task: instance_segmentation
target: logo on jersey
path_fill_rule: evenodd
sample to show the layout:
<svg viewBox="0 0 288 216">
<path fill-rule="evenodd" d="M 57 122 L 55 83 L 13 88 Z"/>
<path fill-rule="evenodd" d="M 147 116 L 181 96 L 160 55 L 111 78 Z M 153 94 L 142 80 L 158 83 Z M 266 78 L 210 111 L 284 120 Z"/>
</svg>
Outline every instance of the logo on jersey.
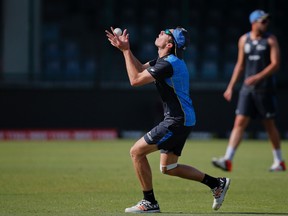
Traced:
<svg viewBox="0 0 288 216">
<path fill-rule="evenodd" d="M 147 134 L 148 139 L 151 141 L 153 141 L 153 139 L 151 135 L 152 135 L 150 130 Z"/>
<path fill-rule="evenodd" d="M 246 53 L 250 53 L 251 51 L 251 45 L 247 43 L 245 43 L 244 48 L 244 52 Z"/>
<path fill-rule="evenodd" d="M 258 55 L 249 55 L 248 58 L 250 61 L 256 61 L 260 59 L 261 57 Z"/>
<path fill-rule="evenodd" d="M 256 46 L 256 50 L 260 51 L 265 50 L 266 50 L 266 46 L 264 46 L 260 44 Z"/>
<path fill-rule="evenodd" d="M 265 117 L 266 115 L 266 118 L 270 118 L 275 117 L 275 113 L 268 113 L 270 112 L 266 113 Z"/>
</svg>

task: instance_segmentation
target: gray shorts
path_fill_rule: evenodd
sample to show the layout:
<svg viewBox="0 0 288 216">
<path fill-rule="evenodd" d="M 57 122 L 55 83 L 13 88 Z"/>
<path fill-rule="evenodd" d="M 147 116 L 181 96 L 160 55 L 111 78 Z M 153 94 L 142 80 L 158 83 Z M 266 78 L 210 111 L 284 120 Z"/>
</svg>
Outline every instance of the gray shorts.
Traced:
<svg viewBox="0 0 288 216">
<path fill-rule="evenodd" d="M 241 115 L 248 116 L 252 118 L 262 118 L 260 119 L 274 118 L 276 115 L 276 97 L 274 93 L 266 92 L 256 92 L 252 91 L 250 92 L 244 91 L 240 91 L 239 96 L 236 112 L 237 115 Z"/>
<path fill-rule="evenodd" d="M 161 153 L 169 153 L 171 152 L 178 156 L 181 156 L 181 153 L 187 138 L 193 128 L 177 124 L 174 122 L 165 120 L 161 122 L 155 127 L 150 131 L 144 135 L 144 137 L 145 141 L 149 144 L 156 144 L 159 150 L 161 150 Z"/>
</svg>

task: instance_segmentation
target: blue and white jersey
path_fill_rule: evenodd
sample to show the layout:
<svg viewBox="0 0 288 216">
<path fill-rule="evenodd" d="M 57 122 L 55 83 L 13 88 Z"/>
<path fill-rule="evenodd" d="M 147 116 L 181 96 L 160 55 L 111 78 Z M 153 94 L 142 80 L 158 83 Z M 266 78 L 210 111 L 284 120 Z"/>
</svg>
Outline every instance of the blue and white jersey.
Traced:
<svg viewBox="0 0 288 216">
<path fill-rule="evenodd" d="M 186 126 L 194 126 L 196 122 L 195 112 L 192 101 L 190 97 L 190 91 L 189 73 L 186 65 L 184 61 L 178 58 L 175 55 L 171 54 L 160 58 L 159 58 L 150 62 L 150 67 L 147 69 L 150 73 L 155 79 L 155 83 L 163 102 L 165 120 L 172 120 L 176 123 L 180 123 Z"/>
</svg>

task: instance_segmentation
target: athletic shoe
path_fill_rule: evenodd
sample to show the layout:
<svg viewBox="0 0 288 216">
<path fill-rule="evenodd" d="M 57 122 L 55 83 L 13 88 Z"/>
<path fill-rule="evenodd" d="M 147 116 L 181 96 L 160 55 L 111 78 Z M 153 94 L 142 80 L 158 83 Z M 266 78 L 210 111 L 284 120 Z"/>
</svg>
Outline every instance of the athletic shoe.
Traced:
<svg viewBox="0 0 288 216">
<path fill-rule="evenodd" d="M 212 164 L 216 167 L 222 169 L 222 170 L 231 172 L 232 170 L 232 161 L 224 159 L 224 157 L 219 157 L 221 158 L 212 158 Z"/>
<path fill-rule="evenodd" d="M 154 204 L 148 201 L 143 199 L 134 206 L 130 207 L 131 208 L 126 208 L 125 211 L 127 213 L 159 213 L 160 211 L 160 209 L 158 203 Z"/>
<path fill-rule="evenodd" d="M 211 190 L 213 194 L 214 198 L 213 205 L 212 204 L 212 209 L 217 210 L 220 208 L 224 200 L 225 196 L 230 184 L 231 180 L 228 178 L 218 178 L 218 180 L 220 184 L 219 186 Z"/>
<path fill-rule="evenodd" d="M 276 163 L 274 162 L 269 170 L 269 171 L 274 172 L 281 171 L 285 171 L 286 170 L 286 166 L 284 161 L 283 161 L 279 163 Z"/>
</svg>

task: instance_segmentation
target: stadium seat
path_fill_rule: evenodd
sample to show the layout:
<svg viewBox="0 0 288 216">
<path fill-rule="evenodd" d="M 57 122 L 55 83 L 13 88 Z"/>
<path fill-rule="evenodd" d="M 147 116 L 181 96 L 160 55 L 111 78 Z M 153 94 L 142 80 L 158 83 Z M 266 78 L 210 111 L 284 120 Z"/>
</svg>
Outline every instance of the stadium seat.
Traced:
<svg viewBox="0 0 288 216">
<path fill-rule="evenodd" d="M 234 62 L 228 61 L 224 63 L 224 79 L 225 79 L 229 80 L 231 77 L 236 63 Z"/>
<path fill-rule="evenodd" d="M 201 73 L 201 78 L 210 80 L 211 79 L 217 79 L 218 77 L 218 65 L 216 61 L 211 61 L 207 60 L 207 61 L 202 62 Z"/>
<path fill-rule="evenodd" d="M 46 59 L 53 59 L 60 58 L 62 54 L 61 51 L 59 43 L 55 42 L 49 42 L 44 44 L 44 55 Z"/>
<path fill-rule="evenodd" d="M 217 61 L 220 55 L 219 54 L 218 44 L 214 43 L 208 43 L 204 45 L 203 56 L 204 59 L 208 59 L 213 61 Z"/>
<path fill-rule="evenodd" d="M 223 25 L 223 12 L 219 9 L 215 9 L 213 8 L 208 11 L 206 19 L 207 23 L 210 23 L 208 24 L 215 26 L 219 26 L 217 27 L 221 26 L 222 23 Z"/>
<path fill-rule="evenodd" d="M 169 28 L 174 28 L 178 26 L 180 22 L 180 15 L 179 10 L 176 9 L 178 8 L 170 7 L 168 9 L 164 10 L 164 18 L 162 22 L 164 22 L 164 26 L 167 26 Z"/>
<path fill-rule="evenodd" d="M 188 59 L 187 63 L 187 67 L 189 71 L 190 79 L 195 79 L 197 76 L 197 70 L 196 65 L 193 61 L 189 61 Z"/>
<path fill-rule="evenodd" d="M 191 44 L 184 53 L 184 57 L 186 61 L 187 60 L 197 61 L 198 56 L 198 52 L 197 48 L 195 44 Z"/>
<path fill-rule="evenodd" d="M 242 34 L 244 34 L 244 32 L 240 31 L 242 30 L 237 27 L 237 26 L 233 26 L 231 27 L 227 27 L 224 36 L 225 43 L 236 43 L 237 45 L 237 42 Z"/>
<path fill-rule="evenodd" d="M 199 31 L 197 27 L 191 27 L 187 28 L 187 29 L 190 35 L 190 39 L 192 43 L 197 43 L 199 38 Z"/>
<path fill-rule="evenodd" d="M 219 42 L 220 37 L 220 33 L 218 28 L 215 26 L 207 26 L 209 27 L 205 28 L 204 33 L 204 38 L 205 42 L 211 43 L 215 43 Z"/>
<path fill-rule="evenodd" d="M 48 24 L 43 24 L 42 31 L 42 37 L 44 42 L 53 41 L 58 41 L 60 37 L 60 28 L 58 24 L 54 23 L 46 23 Z"/>
<path fill-rule="evenodd" d="M 73 41 L 67 41 L 66 43 L 65 41 L 63 53 L 65 58 L 68 59 L 74 59 L 79 57 L 80 55 L 80 51 L 77 43 Z"/>
<path fill-rule="evenodd" d="M 80 77 L 81 68 L 80 65 L 80 61 L 78 60 L 67 60 L 64 62 L 65 66 L 64 64 L 65 79 L 68 80 L 72 80 L 79 79 Z"/>
<path fill-rule="evenodd" d="M 142 62 L 145 62 L 152 59 L 157 57 L 157 49 L 153 43 L 149 42 L 144 42 L 142 45 L 141 49 L 140 47 L 140 59 L 138 59 Z"/>
<path fill-rule="evenodd" d="M 85 80 L 90 80 L 95 77 L 96 72 L 97 68 L 97 65 L 96 60 L 95 60 L 92 58 L 88 58 L 84 60 L 83 65 L 83 73 L 82 78 Z"/>
<path fill-rule="evenodd" d="M 55 59 L 53 60 L 48 60 L 45 62 L 44 63 L 44 79 L 48 80 L 52 80 L 56 81 L 57 80 L 61 80 L 62 78 L 62 67 L 60 59 Z"/>
<path fill-rule="evenodd" d="M 143 25 L 140 31 L 141 31 L 141 40 L 147 42 L 153 43 L 153 39 L 154 41 L 158 33 L 156 33 L 156 30 L 154 25 L 150 24 L 146 24 L 144 25 Z"/>
<path fill-rule="evenodd" d="M 223 56 L 225 61 L 235 61 L 236 63 L 238 54 L 238 48 L 237 43 L 236 43 L 230 42 L 232 43 L 227 43 L 225 46 L 224 50 L 224 54 Z"/>
</svg>

